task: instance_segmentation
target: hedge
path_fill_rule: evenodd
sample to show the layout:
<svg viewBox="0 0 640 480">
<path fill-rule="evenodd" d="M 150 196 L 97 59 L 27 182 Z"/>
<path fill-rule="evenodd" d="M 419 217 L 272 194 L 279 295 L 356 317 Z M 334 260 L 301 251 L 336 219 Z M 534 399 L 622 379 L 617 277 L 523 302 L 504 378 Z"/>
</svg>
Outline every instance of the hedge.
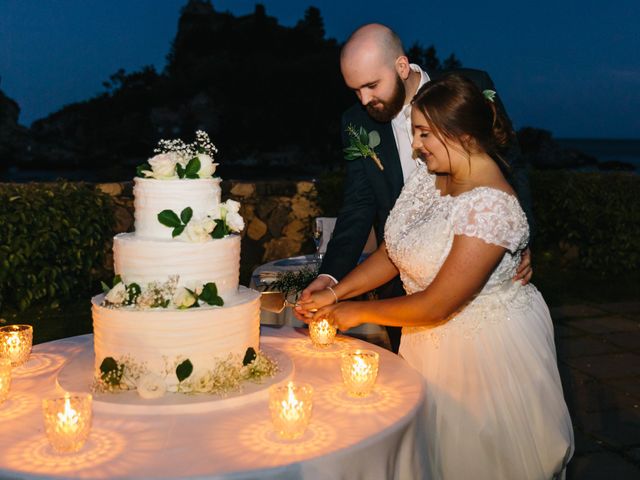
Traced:
<svg viewBox="0 0 640 480">
<path fill-rule="evenodd" d="M 558 248 L 567 254 L 568 259 L 573 257 L 576 264 L 587 269 L 606 274 L 637 270 L 640 266 L 640 176 L 631 174 L 597 173 L 557 171 L 536 171 L 531 177 L 534 213 L 536 221 L 536 245 L 541 248 Z"/>
<path fill-rule="evenodd" d="M 104 266 L 105 255 L 113 235 L 114 211 L 111 197 L 96 190 L 92 185 L 61 182 L 41 184 L 0 184 L 0 311 L 7 306 L 23 310 L 35 303 L 47 302 L 54 305 L 61 301 L 90 294 L 95 287 L 96 281 L 108 276 Z"/>
</svg>

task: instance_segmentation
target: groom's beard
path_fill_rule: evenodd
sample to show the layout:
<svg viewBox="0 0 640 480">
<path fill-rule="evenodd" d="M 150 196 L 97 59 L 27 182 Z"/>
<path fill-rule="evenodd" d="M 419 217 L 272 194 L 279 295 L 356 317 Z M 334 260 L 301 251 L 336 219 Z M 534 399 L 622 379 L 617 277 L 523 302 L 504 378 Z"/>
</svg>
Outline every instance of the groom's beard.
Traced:
<svg viewBox="0 0 640 480">
<path fill-rule="evenodd" d="M 396 83 L 390 99 L 386 100 L 373 100 L 366 105 L 367 113 L 375 120 L 381 122 L 389 122 L 403 109 L 406 93 L 405 86 L 400 77 L 396 74 Z M 382 105 L 382 108 L 374 108 L 379 106 Z"/>
</svg>

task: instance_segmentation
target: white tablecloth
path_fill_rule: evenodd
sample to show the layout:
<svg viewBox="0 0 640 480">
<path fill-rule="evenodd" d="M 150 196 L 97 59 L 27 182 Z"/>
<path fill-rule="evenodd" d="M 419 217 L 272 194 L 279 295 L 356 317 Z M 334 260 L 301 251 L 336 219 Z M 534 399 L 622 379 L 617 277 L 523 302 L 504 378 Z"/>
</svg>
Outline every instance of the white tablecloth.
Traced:
<svg viewBox="0 0 640 480">
<path fill-rule="evenodd" d="M 294 441 L 281 440 L 273 434 L 266 399 L 247 405 L 204 414 L 155 416 L 111 415 L 94 410 L 93 427 L 85 448 L 76 454 L 59 455 L 53 452 L 44 433 L 41 409 L 41 398 L 57 393 L 56 376 L 64 362 L 92 342 L 92 335 L 79 336 L 35 346 L 29 363 L 14 370 L 12 387 L 9 397 L 0 407 L 0 478 L 166 478 L 267 479 L 403 479 L 422 478 L 425 447 L 421 411 L 424 404 L 424 389 L 421 376 L 400 358 L 385 350 L 348 337 L 340 337 L 334 352 L 314 351 L 305 333 L 292 328 L 272 329 L 263 327 L 262 335 L 292 358 L 295 366 L 294 381 L 310 382 L 315 387 L 313 414 L 309 429 L 301 439 Z M 374 349 L 380 353 L 380 371 L 374 394 L 366 399 L 351 399 L 344 394 L 339 366 L 339 351 L 353 347 Z"/>
</svg>

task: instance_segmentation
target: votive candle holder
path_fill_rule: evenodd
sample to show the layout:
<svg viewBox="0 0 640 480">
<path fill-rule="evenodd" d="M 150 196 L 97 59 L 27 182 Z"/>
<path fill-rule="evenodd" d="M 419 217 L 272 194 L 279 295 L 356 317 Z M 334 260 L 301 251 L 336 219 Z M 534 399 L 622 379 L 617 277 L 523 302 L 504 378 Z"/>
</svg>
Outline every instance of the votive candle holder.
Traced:
<svg viewBox="0 0 640 480">
<path fill-rule="evenodd" d="M 92 395 L 83 393 L 67 393 L 62 397 L 44 399 L 42 404 L 45 429 L 48 440 L 55 451 L 59 453 L 73 453 L 78 451 L 83 447 L 91 429 L 92 419 Z"/>
<path fill-rule="evenodd" d="M 0 356 L 9 358 L 13 367 L 19 366 L 25 363 L 29 358 L 32 349 L 33 333 L 33 327 L 30 325 L 11 325 L 0 327 Z"/>
<path fill-rule="evenodd" d="M 308 384 L 288 382 L 286 385 L 275 385 L 270 387 L 269 392 L 269 406 L 273 425 L 275 430 L 280 437 L 285 439 L 292 440 L 301 437 L 305 432 L 308 426 L 311 415 L 313 403 L 313 387 Z"/>
<path fill-rule="evenodd" d="M 0 404 L 4 402 L 7 398 L 9 393 L 11 381 L 11 376 L 12 368 L 11 363 L 9 359 L 5 357 L 0 357 Z"/>
<path fill-rule="evenodd" d="M 326 347 L 334 343 L 337 331 L 336 327 L 326 319 L 310 321 L 309 326 L 309 332 L 311 340 L 314 346 L 319 347 Z"/>
<path fill-rule="evenodd" d="M 377 376 L 379 365 L 379 353 L 369 350 L 352 350 L 342 354 L 341 359 L 341 369 L 344 383 L 348 394 L 354 397 L 363 397 L 367 396 L 372 392 Z"/>
</svg>

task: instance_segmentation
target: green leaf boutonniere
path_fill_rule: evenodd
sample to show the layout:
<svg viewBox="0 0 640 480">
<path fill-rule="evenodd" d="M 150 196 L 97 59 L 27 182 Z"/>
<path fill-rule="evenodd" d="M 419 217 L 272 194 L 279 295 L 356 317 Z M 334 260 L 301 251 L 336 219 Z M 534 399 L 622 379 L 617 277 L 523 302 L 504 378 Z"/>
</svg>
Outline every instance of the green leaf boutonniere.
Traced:
<svg viewBox="0 0 640 480">
<path fill-rule="evenodd" d="M 349 135 L 350 145 L 344 149 L 345 157 L 348 160 L 353 160 L 360 157 L 364 158 L 369 157 L 373 160 L 381 171 L 385 169 L 384 168 L 379 158 L 374 150 L 380 143 L 380 136 L 378 132 L 374 130 L 367 133 L 363 127 L 359 127 L 359 129 L 352 125 L 348 125 L 346 129 L 347 134 Z"/>
</svg>

